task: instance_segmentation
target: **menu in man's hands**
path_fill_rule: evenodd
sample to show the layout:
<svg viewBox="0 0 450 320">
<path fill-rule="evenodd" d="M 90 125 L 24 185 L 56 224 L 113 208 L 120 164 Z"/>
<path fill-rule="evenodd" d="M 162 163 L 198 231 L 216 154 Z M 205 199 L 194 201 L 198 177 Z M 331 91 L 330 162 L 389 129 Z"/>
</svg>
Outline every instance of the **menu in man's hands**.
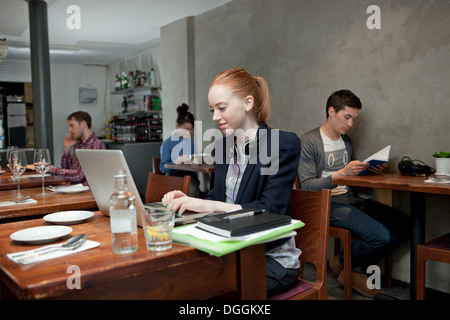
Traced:
<svg viewBox="0 0 450 320">
<path fill-rule="evenodd" d="M 242 210 L 234 211 L 226 213 L 203 217 L 198 219 L 196 219 L 198 227 L 207 231 L 227 237 L 242 236 L 281 226 L 288 225 L 292 217 L 279 214 L 270 213 L 263 210 L 255 209 L 244 209 Z"/>
<path fill-rule="evenodd" d="M 373 167 L 379 164 L 382 164 L 388 162 L 390 154 L 391 146 L 392 145 L 388 145 L 388 146 L 382 149 L 374 154 L 362 161 L 364 162 L 368 162 L 370 165 L 370 167 Z M 367 169 L 360 174 L 367 174 L 371 172 Z"/>
</svg>

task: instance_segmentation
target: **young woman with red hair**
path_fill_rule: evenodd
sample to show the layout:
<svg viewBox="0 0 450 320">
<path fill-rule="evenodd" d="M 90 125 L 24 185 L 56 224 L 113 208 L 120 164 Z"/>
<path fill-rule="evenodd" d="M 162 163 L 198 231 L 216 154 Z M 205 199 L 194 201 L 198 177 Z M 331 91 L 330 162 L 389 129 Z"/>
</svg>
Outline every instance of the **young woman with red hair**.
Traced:
<svg viewBox="0 0 450 320">
<path fill-rule="evenodd" d="M 269 212 L 286 215 L 290 215 L 290 194 L 294 183 L 300 155 L 300 141 L 296 134 L 270 128 L 267 124 L 271 111 L 271 99 L 266 81 L 262 77 L 252 75 L 243 69 L 235 68 L 220 73 L 211 83 L 208 96 L 210 110 L 213 119 L 225 135 L 222 139 L 216 140 L 213 153 L 215 161 L 215 177 L 214 186 L 204 199 L 192 198 L 179 191 L 173 191 L 166 194 L 162 200 L 169 210 L 174 210 L 180 214 L 187 210 L 201 212 L 224 212 L 232 210 L 249 208 L 264 209 Z M 299 259 L 300 251 L 295 246 L 294 237 L 269 243 L 266 247 L 266 259 L 267 289 L 268 295 L 276 294 L 288 289 L 294 285 L 299 272 Z"/>
</svg>

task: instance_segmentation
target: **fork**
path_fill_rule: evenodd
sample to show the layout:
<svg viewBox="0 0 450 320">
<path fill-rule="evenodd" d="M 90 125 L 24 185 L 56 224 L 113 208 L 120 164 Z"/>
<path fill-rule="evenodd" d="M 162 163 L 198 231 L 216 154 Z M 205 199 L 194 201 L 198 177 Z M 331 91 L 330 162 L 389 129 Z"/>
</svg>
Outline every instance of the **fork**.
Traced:
<svg viewBox="0 0 450 320">
<path fill-rule="evenodd" d="M 88 237 L 86 236 L 73 244 L 71 245 L 72 246 L 51 248 L 51 249 L 45 251 L 37 252 L 34 254 L 17 260 L 19 263 L 23 261 L 35 258 L 52 252 L 59 251 L 72 251 L 79 248 L 86 242 Z"/>
<path fill-rule="evenodd" d="M 24 252 L 15 253 L 13 254 L 14 258 L 17 258 L 23 256 L 27 256 L 34 255 L 37 253 L 43 252 L 48 250 L 52 250 L 59 247 L 63 248 L 70 247 L 75 244 L 83 238 L 88 236 L 84 235 L 86 234 L 81 234 L 76 236 L 72 237 L 65 242 L 61 244 L 56 244 L 42 247 L 32 250 Z"/>
</svg>

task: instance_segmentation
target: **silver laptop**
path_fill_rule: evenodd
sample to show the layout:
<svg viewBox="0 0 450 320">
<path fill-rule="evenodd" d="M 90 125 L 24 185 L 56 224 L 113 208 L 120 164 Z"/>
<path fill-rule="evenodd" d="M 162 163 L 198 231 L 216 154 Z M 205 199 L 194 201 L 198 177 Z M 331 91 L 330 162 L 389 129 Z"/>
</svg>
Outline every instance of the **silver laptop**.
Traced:
<svg viewBox="0 0 450 320">
<path fill-rule="evenodd" d="M 119 170 L 125 170 L 127 174 L 128 189 L 135 195 L 136 199 L 137 224 L 142 227 L 141 211 L 143 211 L 144 207 L 124 156 L 121 150 L 76 149 L 76 154 L 83 170 L 90 188 L 93 194 L 97 204 L 102 214 L 109 216 L 109 200 L 115 188 L 115 173 Z"/>
</svg>

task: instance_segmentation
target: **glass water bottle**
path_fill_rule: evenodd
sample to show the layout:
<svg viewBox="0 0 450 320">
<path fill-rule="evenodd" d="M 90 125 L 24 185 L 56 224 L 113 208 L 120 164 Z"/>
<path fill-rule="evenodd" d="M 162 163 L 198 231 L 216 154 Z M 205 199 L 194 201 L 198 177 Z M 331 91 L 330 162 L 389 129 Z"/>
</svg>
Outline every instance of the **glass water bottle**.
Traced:
<svg viewBox="0 0 450 320">
<path fill-rule="evenodd" d="M 128 189 L 126 171 L 121 170 L 116 172 L 115 177 L 115 192 L 110 196 L 109 207 L 111 228 L 112 240 L 112 248 L 113 252 L 121 254 L 135 252 L 138 248 L 137 225 L 136 215 L 135 196 Z"/>
</svg>

